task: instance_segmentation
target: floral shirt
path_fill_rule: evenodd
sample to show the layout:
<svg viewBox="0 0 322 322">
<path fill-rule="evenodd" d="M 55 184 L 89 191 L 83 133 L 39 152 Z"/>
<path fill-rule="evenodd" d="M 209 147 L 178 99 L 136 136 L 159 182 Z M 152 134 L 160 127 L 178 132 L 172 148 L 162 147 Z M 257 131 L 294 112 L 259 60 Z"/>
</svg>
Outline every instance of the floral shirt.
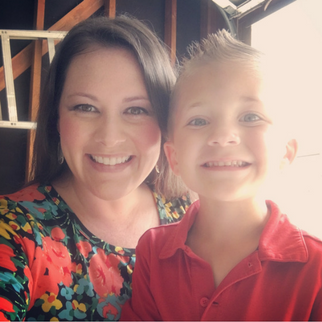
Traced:
<svg viewBox="0 0 322 322">
<path fill-rule="evenodd" d="M 44 321 L 73 320 L 115 320 L 119 319 L 122 306 L 131 296 L 131 288 L 132 274 L 135 263 L 135 249 L 127 249 L 111 245 L 94 236 L 85 228 L 72 211 L 51 185 L 42 186 L 32 185 L 14 194 L 0 197 L 0 320 L 40 320 Z M 160 224 L 166 224 L 179 221 L 190 203 L 189 199 L 184 197 L 170 201 L 165 200 L 161 195 L 154 194 L 160 217 Z"/>
</svg>

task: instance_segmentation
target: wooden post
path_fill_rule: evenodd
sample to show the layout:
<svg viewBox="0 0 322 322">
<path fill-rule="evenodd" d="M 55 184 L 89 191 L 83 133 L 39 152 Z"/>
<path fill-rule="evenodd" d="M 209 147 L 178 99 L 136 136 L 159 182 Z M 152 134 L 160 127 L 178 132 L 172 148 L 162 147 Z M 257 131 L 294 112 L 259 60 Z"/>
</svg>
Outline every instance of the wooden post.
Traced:
<svg viewBox="0 0 322 322">
<path fill-rule="evenodd" d="M 201 17 L 200 22 L 201 20 L 200 29 L 200 37 L 201 39 L 206 38 L 208 34 L 217 32 L 218 30 L 222 29 L 227 28 L 226 24 L 223 17 L 215 3 L 211 0 L 200 0 L 201 10 Z"/>
<path fill-rule="evenodd" d="M 173 66 L 175 65 L 176 59 L 176 38 L 177 10 L 177 0 L 165 0 L 165 37 L 164 41 L 166 45 L 170 48 L 170 59 Z"/>
<path fill-rule="evenodd" d="M 41 83 L 42 54 L 42 40 L 35 40 L 33 43 L 33 49 L 34 53 L 32 58 L 31 69 L 30 101 L 29 106 L 29 117 L 30 121 L 36 121 L 39 106 L 39 102 Z M 32 167 L 33 151 L 33 147 L 35 135 L 35 130 L 30 130 L 28 133 L 27 143 L 26 160 L 26 169 L 25 178 L 27 182 L 32 179 L 30 176 Z M 45 6 L 45 0 L 38 0 L 36 4 L 35 13 L 36 11 L 35 26 L 35 30 L 43 30 L 44 26 Z"/>
<path fill-rule="evenodd" d="M 104 0 L 104 4 L 105 10 L 104 9 L 105 16 L 111 18 L 115 18 L 116 14 L 116 0 Z"/>
</svg>

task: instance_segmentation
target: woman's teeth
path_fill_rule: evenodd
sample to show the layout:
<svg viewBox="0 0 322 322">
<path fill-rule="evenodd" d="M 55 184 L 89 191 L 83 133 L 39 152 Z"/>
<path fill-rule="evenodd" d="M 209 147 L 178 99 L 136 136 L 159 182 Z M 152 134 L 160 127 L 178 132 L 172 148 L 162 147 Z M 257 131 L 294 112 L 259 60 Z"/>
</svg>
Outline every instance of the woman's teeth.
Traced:
<svg viewBox="0 0 322 322">
<path fill-rule="evenodd" d="M 219 161 L 217 162 L 209 162 L 205 164 L 205 167 L 243 167 L 249 164 L 243 161 Z"/>
<path fill-rule="evenodd" d="M 121 164 L 126 162 L 129 161 L 130 157 L 131 156 L 123 157 L 107 157 L 95 156 L 91 155 L 92 160 L 93 160 L 98 163 L 106 165 L 110 165 L 111 166 Z"/>
</svg>

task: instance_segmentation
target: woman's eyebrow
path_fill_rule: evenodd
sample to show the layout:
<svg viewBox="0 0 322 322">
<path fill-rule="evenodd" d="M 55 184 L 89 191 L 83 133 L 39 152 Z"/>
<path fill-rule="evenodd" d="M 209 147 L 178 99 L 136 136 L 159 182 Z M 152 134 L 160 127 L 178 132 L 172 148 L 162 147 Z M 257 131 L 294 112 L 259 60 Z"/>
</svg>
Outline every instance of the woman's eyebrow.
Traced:
<svg viewBox="0 0 322 322">
<path fill-rule="evenodd" d="M 130 96 L 132 97 L 128 97 L 123 100 L 125 102 L 130 102 L 140 100 L 144 100 L 150 102 L 150 99 L 146 96 Z"/>
<path fill-rule="evenodd" d="M 77 92 L 73 93 L 69 95 L 67 95 L 68 100 L 69 98 L 78 97 L 83 97 L 88 98 L 95 101 L 98 101 L 98 98 L 95 96 L 94 95 L 82 92 Z"/>
</svg>

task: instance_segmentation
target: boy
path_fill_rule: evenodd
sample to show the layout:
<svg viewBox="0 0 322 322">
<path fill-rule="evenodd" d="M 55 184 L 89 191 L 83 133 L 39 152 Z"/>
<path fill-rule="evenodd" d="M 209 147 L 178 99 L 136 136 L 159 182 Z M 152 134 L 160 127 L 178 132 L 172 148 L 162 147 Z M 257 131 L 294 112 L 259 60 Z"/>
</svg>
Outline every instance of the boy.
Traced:
<svg viewBox="0 0 322 322">
<path fill-rule="evenodd" d="M 169 162 L 174 173 L 181 176 L 187 187 L 199 194 L 199 201 L 194 203 L 180 223 L 154 228 L 143 235 L 137 247 L 137 261 L 133 281 L 133 297 L 124 307 L 122 316 L 123 320 L 275 320 L 322 320 L 322 242 L 293 226 L 273 202 L 265 200 L 263 196 L 264 186 L 278 168 L 292 162 L 296 154 L 297 144 L 295 140 L 288 140 L 278 116 L 282 112 L 274 107 L 270 94 L 270 82 L 265 78 L 269 75 L 261 67 L 261 55 L 255 49 L 235 40 L 225 31 L 208 37 L 201 45 L 196 45 L 192 50 L 190 60 L 185 62 L 172 96 L 169 126 L 169 140 L 164 147 Z"/>
</svg>

